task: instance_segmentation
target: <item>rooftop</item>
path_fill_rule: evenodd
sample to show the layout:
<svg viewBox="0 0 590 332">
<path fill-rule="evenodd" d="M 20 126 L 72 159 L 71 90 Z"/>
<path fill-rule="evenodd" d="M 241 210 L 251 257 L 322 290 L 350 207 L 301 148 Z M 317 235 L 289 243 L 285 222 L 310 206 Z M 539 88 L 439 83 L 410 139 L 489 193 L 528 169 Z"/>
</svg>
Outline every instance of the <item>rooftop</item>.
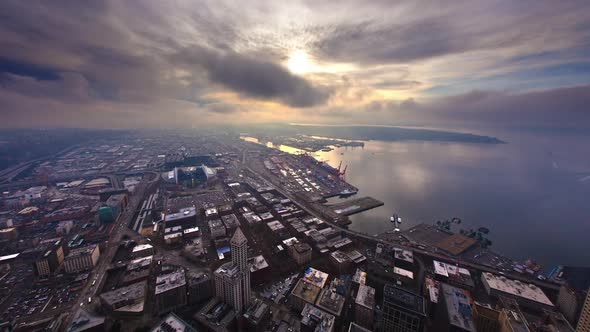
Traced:
<svg viewBox="0 0 590 332">
<path fill-rule="evenodd" d="M 156 295 L 167 291 L 176 288 L 181 287 L 186 285 L 186 281 L 185 274 L 184 270 L 180 269 L 170 273 L 158 276 L 156 280 L 155 293 Z"/>
<path fill-rule="evenodd" d="M 267 225 L 272 231 L 277 231 L 285 228 L 282 223 L 276 220 L 274 221 L 268 222 Z"/>
<path fill-rule="evenodd" d="M 152 249 L 153 247 L 152 245 L 148 244 L 143 244 L 139 245 L 136 245 L 132 250 L 133 253 L 138 252 L 144 250 Z"/>
<path fill-rule="evenodd" d="M 505 293 L 549 306 L 553 307 L 553 304 L 541 289 L 534 285 L 521 282 L 521 281 L 509 279 L 503 276 L 499 276 L 486 272 L 482 272 L 482 279 L 490 288 L 500 292 Z"/>
<path fill-rule="evenodd" d="M 221 275 L 225 277 L 234 278 L 238 276 L 240 271 L 239 266 L 238 266 L 232 262 L 227 262 L 220 266 L 214 273 L 218 275 Z"/>
<path fill-rule="evenodd" d="M 318 287 L 306 282 L 301 278 L 297 283 L 290 295 L 298 297 L 309 303 L 314 303 L 321 289 Z"/>
<path fill-rule="evenodd" d="M 68 253 L 67 258 L 74 258 L 79 256 L 88 255 L 92 254 L 92 253 L 96 248 L 97 250 L 97 246 L 96 244 L 92 244 L 87 246 L 71 250 L 69 254 Z"/>
<path fill-rule="evenodd" d="M 302 315 L 301 324 L 307 326 L 315 332 L 329 332 L 333 331 L 334 327 L 335 317 L 331 314 L 327 313 L 312 305 L 306 304 L 301 314 Z"/>
<path fill-rule="evenodd" d="M 451 326 L 455 326 L 465 331 L 477 332 L 473 321 L 472 312 L 470 301 L 470 295 L 468 291 L 451 286 L 443 283 L 441 286 L 441 293 L 446 304 L 448 318 Z"/>
<path fill-rule="evenodd" d="M 367 286 L 363 284 L 362 283 L 359 287 L 355 301 L 356 304 L 372 310 L 374 310 L 373 309 L 375 305 L 375 289 L 369 286 Z"/>
<path fill-rule="evenodd" d="M 436 244 L 436 248 L 437 247 L 454 255 L 459 255 L 475 244 L 478 241 L 476 240 L 460 234 L 454 234 L 445 238 Z"/>
<path fill-rule="evenodd" d="M 294 244 L 299 242 L 299 241 L 296 237 L 293 237 L 286 239 L 282 241 L 286 246 L 289 246 L 294 245 Z"/>
<path fill-rule="evenodd" d="M 269 267 L 269 266 L 263 255 L 259 255 L 248 259 L 248 263 L 250 264 L 250 270 L 251 272 L 255 272 L 266 268 Z"/>
<path fill-rule="evenodd" d="M 255 299 L 254 301 L 248 308 L 244 314 L 244 317 L 249 320 L 255 324 L 258 324 L 270 310 L 270 307 L 262 301 L 258 299 Z"/>
<path fill-rule="evenodd" d="M 349 256 L 343 252 L 338 250 L 333 252 L 329 255 L 339 264 L 345 263 L 351 261 Z"/>
<path fill-rule="evenodd" d="M 340 316 L 342 309 L 344 305 L 345 299 L 342 295 L 337 294 L 335 289 L 331 288 L 324 288 L 320 294 L 316 302 L 316 306 L 322 309 L 335 316 Z"/>
<path fill-rule="evenodd" d="M 180 209 L 178 213 L 166 214 L 164 220 L 167 221 L 172 221 L 190 217 L 196 216 L 196 208 L 194 207 L 188 207 Z"/>
<path fill-rule="evenodd" d="M 409 250 L 400 249 L 398 248 L 394 248 L 394 255 L 395 259 L 405 261 L 409 263 L 413 263 L 414 259 L 413 258 L 413 252 Z"/>
<path fill-rule="evenodd" d="M 196 330 L 192 328 L 189 324 L 185 322 L 173 313 L 169 313 L 160 323 L 150 330 L 153 332 L 195 332 Z"/>
<path fill-rule="evenodd" d="M 79 308 L 77 312 L 74 314 L 74 318 L 71 324 L 67 330 L 67 332 L 74 332 L 91 330 L 93 328 L 104 324 L 106 318 L 102 317 L 96 316 L 80 308 Z"/>
<path fill-rule="evenodd" d="M 316 286 L 322 289 L 327 281 L 329 275 L 327 273 L 317 270 L 313 268 L 309 267 L 305 272 L 305 276 L 301 279 L 306 282 Z"/>
<path fill-rule="evenodd" d="M 107 292 L 100 295 L 101 299 L 111 306 L 117 306 L 118 303 L 125 302 L 125 303 L 134 301 L 138 299 L 144 298 L 146 293 L 147 287 L 147 281 L 136 283 L 128 286 L 116 289 L 112 291 Z"/>
<path fill-rule="evenodd" d="M 384 288 L 384 303 L 389 303 L 396 306 L 404 308 L 413 312 L 420 315 L 425 316 L 425 306 L 423 297 L 397 286 L 392 284 L 387 284 Z"/>
</svg>

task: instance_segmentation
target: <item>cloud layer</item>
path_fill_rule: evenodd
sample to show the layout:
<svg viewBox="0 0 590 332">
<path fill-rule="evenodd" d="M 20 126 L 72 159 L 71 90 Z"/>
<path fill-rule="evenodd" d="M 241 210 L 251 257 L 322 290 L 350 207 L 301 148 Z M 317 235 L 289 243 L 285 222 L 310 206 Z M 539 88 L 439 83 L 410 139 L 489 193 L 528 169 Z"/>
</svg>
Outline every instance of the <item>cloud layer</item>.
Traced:
<svg viewBox="0 0 590 332">
<path fill-rule="evenodd" d="M 0 116 L 3 126 L 158 127 L 165 126 L 197 126 L 203 123 L 267 121 L 386 124 L 468 124 L 589 126 L 590 118 L 587 111 L 590 77 L 590 7 L 587 3 L 575 1 L 456 1 L 445 6 L 419 1 L 297 1 L 288 3 L 254 0 L 239 6 L 233 1 L 211 0 L 165 2 L 161 1 L 24 1 L 8 0 L 0 3 Z M 306 55 L 299 71 L 289 67 L 289 59 L 297 53 Z"/>
</svg>

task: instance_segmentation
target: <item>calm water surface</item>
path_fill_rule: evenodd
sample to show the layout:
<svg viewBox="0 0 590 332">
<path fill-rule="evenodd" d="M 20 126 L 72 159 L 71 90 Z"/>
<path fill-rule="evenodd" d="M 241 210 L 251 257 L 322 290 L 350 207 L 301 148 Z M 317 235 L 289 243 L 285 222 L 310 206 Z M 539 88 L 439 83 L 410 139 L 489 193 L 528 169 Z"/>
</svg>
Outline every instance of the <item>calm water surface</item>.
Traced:
<svg viewBox="0 0 590 332">
<path fill-rule="evenodd" d="M 337 148 L 330 152 L 317 152 L 315 156 L 337 167 L 341 160 L 348 168 L 346 180 L 359 188 L 359 196 L 372 196 L 385 202 L 384 206 L 352 216 L 351 229 L 373 234 L 392 229 L 389 218 L 394 211 L 403 218 L 403 228 L 407 229 L 419 223 L 429 223 L 458 216 L 462 219 L 464 228 L 488 227 L 494 250 L 517 259 L 533 258 L 548 268 L 554 264 L 590 265 L 590 136 L 548 133 L 496 132 L 491 134 L 509 143 L 496 145 L 428 142 L 396 142 L 368 141 L 364 148 Z"/>
</svg>

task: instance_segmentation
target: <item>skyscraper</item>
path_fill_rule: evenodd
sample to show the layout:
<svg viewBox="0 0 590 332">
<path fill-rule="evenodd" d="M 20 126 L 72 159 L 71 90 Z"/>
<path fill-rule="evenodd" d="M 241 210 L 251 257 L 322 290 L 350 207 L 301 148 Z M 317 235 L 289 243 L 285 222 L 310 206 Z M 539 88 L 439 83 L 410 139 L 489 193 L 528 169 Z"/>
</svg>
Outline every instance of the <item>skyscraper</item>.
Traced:
<svg viewBox="0 0 590 332">
<path fill-rule="evenodd" d="M 231 248 L 232 261 L 224 264 L 215 271 L 215 280 L 216 296 L 222 299 L 227 303 L 231 305 L 237 313 L 241 313 L 250 303 L 250 295 L 251 291 L 250 280 L 250 271 L 247 259 L 248 253 L 247 239 L 238 226 L 230 242 Z"/>
</svg>

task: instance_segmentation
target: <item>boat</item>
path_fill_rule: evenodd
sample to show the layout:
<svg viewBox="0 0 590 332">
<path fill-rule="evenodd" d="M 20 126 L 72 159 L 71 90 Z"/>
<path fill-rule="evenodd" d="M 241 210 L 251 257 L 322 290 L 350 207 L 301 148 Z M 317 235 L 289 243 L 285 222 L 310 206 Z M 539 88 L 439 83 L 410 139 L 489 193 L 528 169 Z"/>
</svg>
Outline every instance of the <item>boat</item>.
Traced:
<svg viewBox="0 0 590 332">
<path fill-rule="evenodd" d="M 333 150 L 333 149 L 328 147 L 326 148 L 321 149 L 322 152 L 329 152 Z"/>
</svg>

